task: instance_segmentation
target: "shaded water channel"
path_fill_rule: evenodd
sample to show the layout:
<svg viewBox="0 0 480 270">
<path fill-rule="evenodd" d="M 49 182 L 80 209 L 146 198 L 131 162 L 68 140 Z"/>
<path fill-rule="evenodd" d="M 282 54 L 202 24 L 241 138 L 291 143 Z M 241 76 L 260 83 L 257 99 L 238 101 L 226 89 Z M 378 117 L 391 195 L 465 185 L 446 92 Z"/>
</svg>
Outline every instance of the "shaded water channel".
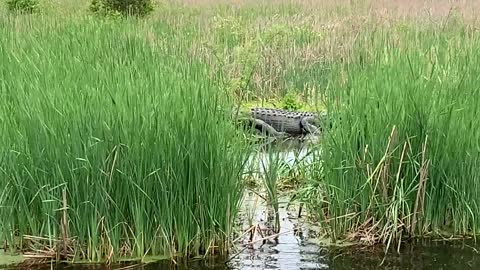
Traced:
<svg viewBox="0 0 480 270">
<path fill-rule="evenodd" d="M 246 231 L 253 224 L 258 225 L 259 231 L 263 231 L 265 235 L 257 235 L 252 239 L 246 234 L 236 242 L 236 248 L 228 258 L 201 259 L 190 261 L 187 266 L 180 264 L 174 264 L 169 261 L 146 264 L 121 264 L 108 267 L 93 265 L 46 265 L 30 267 L 13 267 L 8 269 L 33 269 L 78 270 L 131 269 L 154 270 L 179 269 L 212 269 L 221 270 L 240 269 L 244 270 L 273 269 L 291 270 L 296 269 L 383 269 L 387 270 L 402 269 L 480 269 L 480 244 L 476 244 L 473 240 L 461 240 L 425 241 L 403 244 L 399 254 L 393 251 L 385 256 L 382 247 L 343 246 L 345 247 L 326 245 L 326 241 L 320 241 L 318 232 L 312 224 L 308 225 L 297 217 L 296 209 L 292 210 L 287 206 L 287 200 L 281 200 L 279 209 L 280 223 L 280 232 L 276 234 L 276 239 L 268 238 L 268 209 L 263 199 L 254 192 L 246 191 L 241 221 L 242 231 Z M 287 147 L 282 158 L 290 165 L 307 154 L 306 148 L 296 153 Z M 265 162 L 268 158 L 268 153 L 261 153 L 256 158 L 252 158 L 250 162 Z"/>
</svg>

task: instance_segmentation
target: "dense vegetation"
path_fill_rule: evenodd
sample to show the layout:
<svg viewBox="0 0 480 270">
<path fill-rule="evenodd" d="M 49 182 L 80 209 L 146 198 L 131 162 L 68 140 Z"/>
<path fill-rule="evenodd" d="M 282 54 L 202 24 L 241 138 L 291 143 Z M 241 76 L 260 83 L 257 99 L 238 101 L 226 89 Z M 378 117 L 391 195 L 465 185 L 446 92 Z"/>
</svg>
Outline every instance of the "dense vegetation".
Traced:
<svg viewBox="0 0 480 270">
<path fill-rule="evenodd" d="M 305 177 L 300 197 L 335 239 L 350 236 L 370 242 L 392 243 L 404 236 L 416 236 L 434 233 L 450 234 L 472 234 L 478 231 L 479 193 L 480 133 L 477 128 L 480 92 L 479 88 L 480 40 L 473 22 L 453 11 L 448 17 L 381 17 L 366 6 L 354 4 L 324 7 L 301 4 L 250 4 L 231 6 L 212 3 L 188 5 L 157 3 L 154 11 L 145 18 L 127 18 L 90 16 L 88 2 L 66 1 L 57 6 L 42 4 L 39 14 L 7 14 L 4 9 L 0 13 L 0 87 L 0 238 L 11 251 L 20 248 L 50 256 L 60 254 L 70 259 L 107 260 L 148 255 L 192 255 L 227 252 L 243 192 L 242 172 L 251 150 L 230 121 L 231 106 L 238 103 L 312 110 L 328 109 L 334 123 L 313 151 L 314 163 L 300 168 Z M 275 162 L 266 175 L 267 194 L 274 208 L 278 206 L 277 187 L 281 164 Z"/>
<path fill-rule="evenodd" d="M 23 13 L 32 13 L 38 10 L 38 6 L 39 4 L 38 0 L 6 0 L 7 7 L 10 12 Z"/>
<path fill-rule="evenodd" d="M 380 27 L 359 33 L 354 52 L 348 63 L 333 65 L 337 74 L 346 74 L 346 80 L 340 81 L 333 78 L 327 107 L 338 123 L 322 140 L 323 154 L 314 171 L 323 170 L 323 174 L 311 177 L 326 192 L 322 195 L 329 205 L 321 205 L 320 217 L 327 218 L 338 217 L 327 222 L 333 235 L 340 236 L 348 232 L 356 232 L 355 238 L 362 238 L 372 242 L 399 243 L 403 236 L 448 235 L 454 234 L 468 235 L 477 233 L 480 226 L 477 216 L 480 210 L 479 197 L 480 132 L 478 128 L 480 91 L 479 85 L 480 41 L 474 28 L 454 22 L 443 29 L 437 26 L 420 29 L 412 24 L 397 28 Z"/>
<path fill-rule="evenodd" d="M 10 31 L 18 21 L 11 17 L 3 30 L 0 51 L 2 80 L 0 86 L 2 101 L 0 107 L 1 128 L 0 199 L 0 239 L 5 240 L 10 248 L 16 248 L 17 236 L 29 235 L 47 237 L 47 241 L 26 242 L 25 248 L 48 250 L 53 247 L 64 255 L 92 260 L 113 259 L 119 256 L 195 254 L 202 252 L 224 252 L 228 246 L 228 238 L 242 193 L 240 175 L 247 152 L 233 127 L 226 121 L 225 107 L 228 101 L 214 82 L 215 76 L 206 65 L 187 56 L 192 41 L 177 39 L 161 22 L 159 34 L 177 42 L 152 44 L 136 33 L 142 25 L 128 22 L 105 24 L 92 20 L 59 21 L 46 19 L 43 27 L 29 26 L 17 32 Z M 69 244 L 64 254 L 63 243 Z"/>
</svg>

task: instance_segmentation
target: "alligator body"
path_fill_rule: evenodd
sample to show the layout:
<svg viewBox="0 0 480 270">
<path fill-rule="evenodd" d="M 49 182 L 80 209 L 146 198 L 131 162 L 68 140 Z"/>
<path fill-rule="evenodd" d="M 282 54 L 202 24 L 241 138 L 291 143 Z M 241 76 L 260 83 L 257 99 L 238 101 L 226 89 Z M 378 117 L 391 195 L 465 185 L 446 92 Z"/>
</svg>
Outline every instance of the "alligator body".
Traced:
<svg viewBox="0 0 480 270">
<path fill-rule="evenodd" d="M 268 134 L 276 137 L 291 136 L 299 136 L 309 134 L 319 135 L 320 131 L 319 114 L 308 112 L 290 111 L 278 109 L 264 108 L 252 108 L 250 111 L 250 118 L 258 131 L 268 133 Z"/>
</svg>

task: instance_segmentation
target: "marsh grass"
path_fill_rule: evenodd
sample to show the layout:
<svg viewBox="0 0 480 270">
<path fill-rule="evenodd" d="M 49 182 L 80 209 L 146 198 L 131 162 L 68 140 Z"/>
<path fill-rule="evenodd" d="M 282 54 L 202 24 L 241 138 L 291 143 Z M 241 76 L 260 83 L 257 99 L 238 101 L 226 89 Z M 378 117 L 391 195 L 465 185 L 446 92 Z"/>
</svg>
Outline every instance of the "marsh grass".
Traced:
<svg viewBox="0 0 480 270">
<path fill-rule="evenodd" d="M 192 40 L 179 39 L 159 22 L 157 34 L 176 43 L 158 42 L 152 45 L 145 37 L 137 35 L 144 29 L 141 22 L 133 20 L 101 21 L 90 18 L 60 21 L 44 17 L 35 19 L 39 23 L 26 26 L 17 18 L 11 18 L 1 30 L 0 53 L 1 92 L 0 113 L 0 220 L 0 241 L 6 241 L 9 250 L 54 250 L 52 256 L 72 260 L 105 261 L 109 262 L 126 257 L 142 258 L 147 255 L 183 256 L 226 253 L 229 248 L 229 238 L 243 189 L 240 179 L 248 151 L 224 112 L 228 102 L 206 65 L 190 57 L 188 53 Z M 40 237 L 34 241 L 26 236 Z"/>
<path fill-rule="evenodd" d="M 278 181 L 281 176 L 284 163 L 283 162 L 284 158 L 281 152 L 277 149 L 273 149 L 269 147 L 266 151 L 265 155 L 260 160 L 264 185 L 267 195 L 268 200 L 267 203 L 270 208 L 274 211 L 272 217 L 274 221 L 273 231 L 276 233 L 280 232 L 279 200 Z"/>
<path fill-rule="evenodd" d="M 337 74 L 347 74 L 344 80 L 333 77 L 327 107 L 336 124 L 334 128 L 325 134 L 321 144 L 323 149 L 321 164 L 324 174 L 317 177 L 319 187 L 326 192 L 326 207 L 329 218 L 326 223 L 331 229 L 333 238 L 349 236 L 370 243 L 400 244 L 405 237 L 448 235 L 474 235 L 478 233 L 479 194 L 480 134 L 478 128 L 479 102 L 480 98 L 478 68 L 480 58 L 479 41 L 476 29 L 460 21 L 452 21 L 440 26 L 421 26 L 410 24 L 392 28 L 371 25 L 371 30 L 360 32 L 348 62 L 332 66 Z M 325 214 L 318 209 L 320 216 Z"/>
<path fill-rule="evenodd" d="M 309 184 L 302 189 L 302 201 L 320 215 L 334 238 L 348 236 L 373 242 L 393 243 L 405 236 L 428 236 L 433 233 L 468 234 L 477 232 L 479 160 L 478 103 L 479 40 L 475 21 L 462 18 L 456 9 L 446 8 L 445 1 L 437 1 L 427 14 L 416 1 L 398 1 L 399 7 L 384 8 L 382 1 L 360 1 L 338 4 L 334 1 L 290 1 L 258 4 L 251 1 L 233 5 L 215 0 L 181 0 L 164 3 L 146 19 L 112 18 L 102 19 L 86 17 L 87 1 L 43 1 L 40 14 L 9 16 L 0 8 L 0 118 L 0 239 L 5 240 L 9 249 L 42 250 L 43 255 L 95 261 L 152 255 L 204 254 L 227 250 L 230 232 L 243 189 L 240 179 L 250 151 L 229 121 L 232 101 L 266 103 L 294 95 L 312 109 L 326 106 L 336 125 L 323 135 L 319 150 L 313 153 L 315 163 L 298 168 Z M 273 165 L 266 183 L 274 202 L 280 165 Z M 477 11 L 474 7 L 462 6 L 458 10 Z"/>
</svg>

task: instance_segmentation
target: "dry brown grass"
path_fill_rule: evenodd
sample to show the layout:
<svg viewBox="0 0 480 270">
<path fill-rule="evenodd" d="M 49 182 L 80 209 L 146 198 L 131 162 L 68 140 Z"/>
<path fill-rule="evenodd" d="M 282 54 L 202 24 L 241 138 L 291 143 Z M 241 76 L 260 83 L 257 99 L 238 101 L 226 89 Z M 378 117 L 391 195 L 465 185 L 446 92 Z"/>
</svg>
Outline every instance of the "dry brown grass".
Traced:
<svg viewBox="0 0 480 270">
<path fill-rule="evenodd" d="M 246 0 L 170 0 L 169 2 L 186 6 L 205 7 L 209 7 L 221 5 L 231 5 L 236 7 L 240 7 L 260 5 L 268 6 L 295 5 L 303 8 L 312 13 L 317 13 L 333 14 L 330 12 L 335 10 L 353 14 L 361 15 L 376 14 L 380 16 L 408 17 L 417 16 L 423 17 L 426 16 L 441 17 L 448 16 L 451 10 L 456 10 L 466 17 L 475 18 L 480 10 L 480 1 L 472 0 L 347 0 L 338 1 L 330 0 L 268 0 L 264 1 Z"/>
</svg>

